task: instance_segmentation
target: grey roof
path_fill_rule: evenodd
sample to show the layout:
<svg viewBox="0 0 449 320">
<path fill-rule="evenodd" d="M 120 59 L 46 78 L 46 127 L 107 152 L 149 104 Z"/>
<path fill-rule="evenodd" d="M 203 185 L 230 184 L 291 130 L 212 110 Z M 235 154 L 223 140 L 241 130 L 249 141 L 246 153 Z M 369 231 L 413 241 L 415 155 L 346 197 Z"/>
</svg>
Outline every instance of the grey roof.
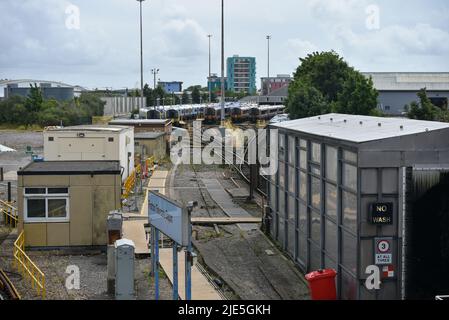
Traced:
<svg viewBox="0 0 449 320">
<path fill-rule="evenodd" d="M 434 122 L 414 120 L 398 118 L 385 118 L 365 116 L 337 114 L 329 114 L 325 115 L 289 121 L 271 125 L 272 128 L 287 129 L 314 135 L 352 142 L 360 143 L 416 134 L 424 134 L 428 132 L 444 129 L 449 129 L 449 123 Z"/>
<path fill-rule="evenodd" d="M 98 175 L 109 174 L 120 174 L 121 172 L 119 161 L 48 161 L 44 162 L 32 162 L 16 173 L 20 176 L 35 175 L 73 175 L 94 174 Z"/>
<path fill-rule="evenodd" d="M 379 91 L 418 91 L 423 88 L 427 88 L 428 91 L 449 91 L 449 72 L 422 73 L 404 72 L 376 72 L 370 73 L 363 73 L 366 77 L 370 77 L 373 79 L 374 87 Z"/>
<path fill-rule="evenodd" d="M 50 128 L 45 131 L 58 132 L 70 132 L 77 131 L 75 132 L 82 131 L 103 132 L 120 132 L 131 129 L 130 128 L 130 127 L 125 126 L 99 125 L 79 125 L 81 126 L 58 127 Z"/>
<path fill-rule="evenodd" d="M 117 120 L 112 120 L 108 123 L 111 125 L 130 125 L 134 126 L 143 125 L 158 125 L 167 124 L 171 122 L 171 120 L 167 119 L 160 120 L 158 119 L 143 119 L 139 120 L 125 119 L 115 119 Z"/>
<path fill-rule="evenodd" d="M 144 133 L 136 133 L 135 136 L 135 140 L 151 140 L 159 138 L 163 136 L 165 136 L 165 132 L 146 132 Z"/>
</svg>

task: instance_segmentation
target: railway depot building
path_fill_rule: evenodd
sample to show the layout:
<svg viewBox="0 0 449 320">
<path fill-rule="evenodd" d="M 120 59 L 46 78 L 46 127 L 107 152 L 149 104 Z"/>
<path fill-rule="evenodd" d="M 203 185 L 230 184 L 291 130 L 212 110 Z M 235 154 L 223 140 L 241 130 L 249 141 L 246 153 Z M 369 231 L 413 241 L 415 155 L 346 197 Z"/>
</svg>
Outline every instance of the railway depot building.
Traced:
<svg viewBox="0 0 449 320">
<path fill-rule="evenodd" d="M 449 124 L 421 121 L 335 114 L 319 116 L 270 125 L 270 129 L 278 129 L 279 167 L 277 174 L 271 176 L 268 189 L 270 226 L 271 236 L 305 273 L 325 268 L 334 268 L 337 272 L 337 290 L 339 299 L 434 299 L 436 295 L 448 294 L 449 290 L 448 268 L 449 204 L 447 197 L 449 190 Z M 365 281 L 370 275 L 365 272 L 368 266 L 376 266 L 380 269 L 381 285 L 379 291 L 365 288 Z"/>
<path fill-rule="evenodd" d="M 52 161 L 48 162 L 32 162 L 18 172 L 18 191 L 19 233 L 24 229 L 27 248 L 102 247 L 107 246 L 107 230 L 106 226 L 108 213 L 121 208 L 121 170 L 119 161 Z"/>
</svg>

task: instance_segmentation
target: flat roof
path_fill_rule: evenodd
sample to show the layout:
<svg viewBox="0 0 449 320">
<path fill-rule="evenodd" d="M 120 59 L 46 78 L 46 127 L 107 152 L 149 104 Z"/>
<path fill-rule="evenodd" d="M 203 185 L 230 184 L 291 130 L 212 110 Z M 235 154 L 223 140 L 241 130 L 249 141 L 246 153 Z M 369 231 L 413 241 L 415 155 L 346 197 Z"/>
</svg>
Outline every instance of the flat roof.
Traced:
<svg viewBox="0 0 449 320">
<path fill-rule="evenodd" d="M 356 143 L 360 143 L 416 134 L 424 134 L 428 132 L 445 129 L 449 129 L 449 123 L 434 122 L 396 118 L 388 118 L 365 116 L 338 114 L 328 114 L 324 115 L 283 122 L 275 124 L 271 124 L 270 127 L 282 129 L 288 129 L 308 134 L 347 141 Z"/>
<path fill-rule="evenodd" d="M 121 174 L 121 170 L 119 161 L 46 161 L 42 162 L 32 162 L 16 173 L 20 176 L 41 175 L 80 175 L 93 174 L 97 175 L 114 174 Z"/>
<path fill-rule="evenodd" d="M 165 132 L 147 132 L 143 133 L 136 133 L 135 135 L 135 139 L 139 140 L 151 140 L 159 138 L 163 136 L 165 136 Z"/>
<path fill-rule="evenodd" d="M 82 131 L 103 132 L 120 132 L 131 129 L 130 128 L 130 127 L 125 126 L 109 125 L 81 125 L 79 126 L 75 126 L 50 128 L 45 131 L 52 132 L 71 132 L 75 131 L 77 132 Z"/>
<path fill-rule="evenodd" d="M 374 86 L 378 91 L 418 91 L 423 88 L 425 88 L 429 91 L 449 91 L 449 72 L 364 72 L 363 75 L 372 78 Z"/>
<path fill-rule="evenodd" d="M 161 119 L 163 120 L 155 119 L 142 119 L 138 120 L 128 119 L 115 119 L 117 120 L 112 120 L 108 123 L 114 125 L 130 125 L 134 126 L 139 125 L 160 125 L 164 124 L 165 125 L 171 122 L 171 120 L 167 119 Z"/>
</svg>

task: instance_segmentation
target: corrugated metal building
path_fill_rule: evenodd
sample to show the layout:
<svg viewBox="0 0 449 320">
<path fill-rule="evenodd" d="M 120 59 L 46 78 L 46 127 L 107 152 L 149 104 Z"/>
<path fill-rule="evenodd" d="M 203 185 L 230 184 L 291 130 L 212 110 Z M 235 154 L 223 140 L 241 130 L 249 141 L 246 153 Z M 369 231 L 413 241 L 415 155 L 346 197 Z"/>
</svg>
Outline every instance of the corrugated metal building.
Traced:
<svg viewBox="0 0 449 320">
<path fill-rule="evenodd" d="M 271 235 L 304 272 L 326 268 L 333 268 L 338 271 L 337 287 L 340 299 L 390 299 L 415 298 L 420 291 L 420 298 L 430 298 L 441 289 L 449 289 L 449 279 L 443 267 L 449 264 L 446 251 L 433 249 L 449 247 L 444 241 L 449 235 L 449 204 L 443 203 L 444 196 L 430 202 L 426 199 L 440 187 L 446 195 L 449 190 L 449 184 L 446 173 L 449 169 L 449 124 L 393 118 L 385 118 L 332 114 L 269 125 L 271 130 L 279 129 L 279 168 L 277 174 L 271 176 L 269 185 L 270 229 Z M 377 264 L 380 269 L 382 284 L 380 290 L 369 290 L 365 288 L 366 267 Z M 424 278 L 431 265 L 436 278 L 430 289 L 420 278 Z M 420 229 L 424 221 L 432 221 L 426 229 Z M 429 210 L 424 213 L 421 208 L 427 204 Z M 427 251 L 433 253 L 424 258 Z"/>
<path fill-rule="evenodd" d="M 373 78 L 374 87 L 379 91 L 378 106 L 381 110 L 387 114 L 394 115 L 401 115 L 405 112 L 404 107 L 414 101 L 418 101 L 417 93 L 422 89 L 426 87 L 428 96 L 433 104 L 443 109 L 447 110 L 449 97 L 449 73 L 416 73 L 410 72 L 398 73 L 381 72 L 377 73 L 362 73 L 367 77 Z"/>
</svg>

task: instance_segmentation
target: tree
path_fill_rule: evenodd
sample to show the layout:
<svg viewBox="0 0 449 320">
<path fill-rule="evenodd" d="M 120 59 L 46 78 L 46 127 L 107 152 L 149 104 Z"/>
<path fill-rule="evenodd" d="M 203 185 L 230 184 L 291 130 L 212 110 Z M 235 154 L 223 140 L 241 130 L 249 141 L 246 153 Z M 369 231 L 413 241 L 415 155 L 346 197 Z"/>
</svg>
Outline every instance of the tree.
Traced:
<svg viewBox="0 0 449 320">
<path fill-rule="evenodd" d="M 27 108 L 29 112 L 39 112 L 42 106 L 43 102 L 43 96 L 41 90 L 36 84 L 30 86 L 30 92 L 26 100 L 26 108 Z"/>
<path fill-rule="evenodd" d="M 182 103 L 185 104 L 189 104 L 190 102 L 190 97 L 187 90 L 185 90 L 182 95 Z"/>
<path fill-rule="evenodd" d="M 305 58 L 300 58 L 301 62 L 295 73 L 293 82 L 289 86 L 287 102 L 287 111 L 290 115 L 292 119 L 313 116 L 334 111 L 335 112 L 351 114 L 361 114 L 363 115 L 374 114 L 377 107 L 378 92 L 374 89 L 372 80 L 365 78 L 362 74 L 351 67 L 334 51 L 310 54 Z"/>
<path fill-rule="evenodd" d="M 201 100 L 201 95 L 199 87 L 195 86 L 192 92 L 192 103 L 197 104 L 199 104 Z"/>
<path fill-rule="evenodd" d="M 417 95 L 420 101 L 420 102 L 413 101 L 410 105 L 404 106 L 407 111 L 407 116 L 411 119 L 433 121 L 438 121 L 447 119 L 447 115 L 440 109 L 432 104 L 430 100 L 427 96 L 426 88 L 422 88 Z"/>
<path fill-rule="evenodd" d="M 337 101 L 333 104 L 332 111 L 339 113 L 348 114 L 369 115 L 373 115 L 377 105 L 378 92 L 374 88 L 373 83 L 371 78 L 367 78 L 357 72 L 350 72 L 340 91 L 337 95 Z"/>
</svg>

